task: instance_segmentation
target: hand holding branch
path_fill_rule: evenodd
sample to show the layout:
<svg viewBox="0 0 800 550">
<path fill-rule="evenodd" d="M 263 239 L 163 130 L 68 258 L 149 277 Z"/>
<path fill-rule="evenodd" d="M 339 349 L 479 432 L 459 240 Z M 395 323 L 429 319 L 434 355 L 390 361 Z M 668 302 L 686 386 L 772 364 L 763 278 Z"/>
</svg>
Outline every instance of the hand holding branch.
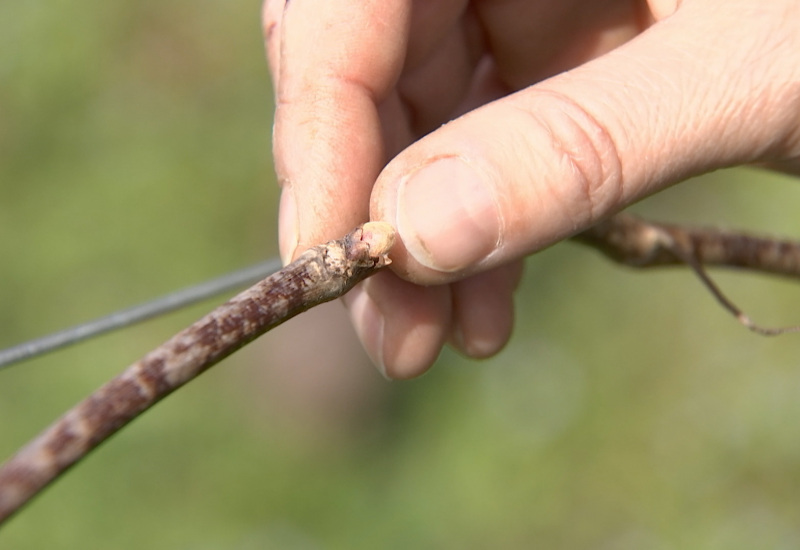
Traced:
<svg viewBox="0 0 800 550">
<path fill-rule="evenodd" d="M 372 279 L 346 298 L 355 327 L 374 362 L 391 378 L 410 378 L 428 369 L 446 341 L 473 358 L 493 355 L 511 334 L 514 290 L 519 279 L 520 258 L 588 228 L 639 199 L 696 174 L 728 166 L 756 163 L 792 172 L 800 172 L 800 4 L 794 0 L 731 0 L 723 6 L 713 0 L 504 1 L 312 0 L 266 0 L 264 14 L 267 48 L 277 93 L 274 152 L 282 190 L 280 216 L 281 248 L 286 259 L 343 231 L 362 219 L 385 220 L 399 231 L 392 272 Z"/>
</svg>

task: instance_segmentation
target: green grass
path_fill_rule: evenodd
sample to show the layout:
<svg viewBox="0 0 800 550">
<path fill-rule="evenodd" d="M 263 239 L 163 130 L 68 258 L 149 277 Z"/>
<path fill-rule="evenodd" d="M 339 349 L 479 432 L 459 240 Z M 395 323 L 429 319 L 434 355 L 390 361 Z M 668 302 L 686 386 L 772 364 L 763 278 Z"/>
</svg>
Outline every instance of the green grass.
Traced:
<svg viewBox="0 0 800 550">
<path fill-rule="evenodd" d="M 611 265 L 590 250 L 564 243 L 530 258 L 518 301 L 518 323 L 512 343 L 497 357 L 479 364 L 445 351 L 433 372 L 416 381 L 388 384 L 370 367 L 342 323 L 306 314 L 228 360 L 136 421 L 42 495 L 0 531 L 0 548 L 29 549 L 108 548 L 191 549 L 310 548 L 674 548 L 735 549 L 796 547 L 800 538 L 799 338 L 766 339 L 750 334 L 723 312 L 687 270 L 638 273 Z M 276 254 L 276 190 L 270 157 L 271 93 L 261 45 L 258 2 L 103 2 L 0 3 L 0 347 L 61 328 Z M 210 303 L 0 372 L 0 455 L 7 456 L 63 411 L 152 347 L 212 307 Z M 682 185 L 636 207 L 658 219 L 724 224 L 800 236 L 797 182 L 752 171 L 728 171 Z M 764 324 L 800 324 L 800 286 L 782 281 L 722 273 L 717 278 L 735 300 Z M 298 340 L 303 329 L 321 337 L 321 344 Z"/>
</svg>

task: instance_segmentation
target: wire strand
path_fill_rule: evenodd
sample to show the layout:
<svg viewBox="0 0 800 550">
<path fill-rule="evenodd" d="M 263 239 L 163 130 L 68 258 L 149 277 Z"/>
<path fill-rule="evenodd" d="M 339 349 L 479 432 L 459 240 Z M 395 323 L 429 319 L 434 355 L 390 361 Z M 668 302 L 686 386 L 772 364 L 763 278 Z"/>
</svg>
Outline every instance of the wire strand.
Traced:
<svg viewBox="0 0 800 550">
<path fill-rule="evenodd" d="M 80 342 L 102 334 L 116 330 L 183 308 L 206 299 L 256 282 L 278 271 L 282 265 L 279 258 L 271 259 L 165 295 L 135 306 L 38 338 L 16 345 L 0 351 L 0 370 L 9 366 Z"/>
</svg>

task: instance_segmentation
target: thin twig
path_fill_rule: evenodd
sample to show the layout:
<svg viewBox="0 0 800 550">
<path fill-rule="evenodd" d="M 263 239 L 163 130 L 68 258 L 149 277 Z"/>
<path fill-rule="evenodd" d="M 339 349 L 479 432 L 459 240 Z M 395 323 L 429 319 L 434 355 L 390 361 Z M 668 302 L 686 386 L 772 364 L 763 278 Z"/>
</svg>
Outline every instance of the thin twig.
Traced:
<svg viewBox="0 0 800 550">
<path fill-rule="evenodd" d="M 620 213 L 573 237 L 577 241 L 597 249 L 614 261 L 633 267 L 644 268 L 686 264 L 685 258 L 675 254 L 677 250 L 681 250 L 695 258 L 702 265 L 745 269 L 765 273 L 800 279 L 800 242 L 752 235 L 742 232 L 712 228 L 684 226 L 651 222 L 627 213 Z"/>
<path fill-rule="evenodd" d="M 595 248 L 614 261 L 631 267 L 644 268 L 672 265 L 686 265 L 690 267 L 719 303 L 743 325 L 754 332 L 768 336 L 800 331 L 800 326 L 772 328 L 757 324 L 728 298 L 705 270 L 705 266 L 714 266 L 744 269 L 796 278 L 800 278 L 800 242 L 763 237 L 711 228 L 694 228 L 683 226 L 650 222 L 623 212 L 572 238 L 577 241 Z"/>
<path fill-rule="evenodd" d="M 341 296 L 356 284 L 389 263 L 387 255 L 393 243 L 394 231 L 388 224 L 377 222 L 359 227 L 344 238 L 308 250 L 294 262 L 235 297 L 148 354 L 73 408 L 0 467 L 0 524 L 67 469 L 132 420 L 163 398 L 257 337 L 292 317 L 314 306 Z"/>
</svg>

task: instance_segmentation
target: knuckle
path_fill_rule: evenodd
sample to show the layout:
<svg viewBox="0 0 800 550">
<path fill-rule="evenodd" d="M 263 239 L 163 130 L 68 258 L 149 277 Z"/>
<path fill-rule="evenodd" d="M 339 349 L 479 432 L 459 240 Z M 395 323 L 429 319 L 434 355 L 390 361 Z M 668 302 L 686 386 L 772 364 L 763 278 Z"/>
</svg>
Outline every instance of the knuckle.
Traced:
<svg viewBox="0 0 800 550">
<path fill-rule="evenodd" d="M 573 226 L 582 228 L 592 224 L 621 202 L 624 195 L 621 160 L 616 143 L 607 129 L 593 114 L 565 95 L 549 91 L 539 91 L 533 100 L 534 104 L 526 107 L 529 112 L 535 113 L 536 122 L 548 136 L 551 158 L 559 164 L 557 172 L 566 178 L 551 182 L 549 192 L 560 203 L 573 219 Z"/>
</svg>

